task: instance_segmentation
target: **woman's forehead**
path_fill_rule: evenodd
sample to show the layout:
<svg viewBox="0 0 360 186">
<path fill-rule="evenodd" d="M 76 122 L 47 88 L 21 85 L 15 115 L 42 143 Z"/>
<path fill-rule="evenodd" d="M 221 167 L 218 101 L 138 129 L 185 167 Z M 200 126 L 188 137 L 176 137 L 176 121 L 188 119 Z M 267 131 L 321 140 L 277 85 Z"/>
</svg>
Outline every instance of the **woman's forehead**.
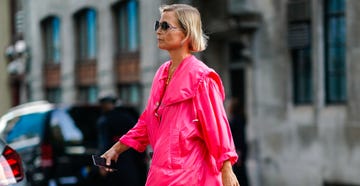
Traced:
<svg viewBox="0 0 360 186">
<path fill-rule="evenodd" d="M 171 23 L 176 23 L 177 20 L 175 12 L 171 11 L 165 11 L 167 12 L 163 12 L 161 15 L 160 21 L 162 22 L 165 21 Z"/>
</svg>

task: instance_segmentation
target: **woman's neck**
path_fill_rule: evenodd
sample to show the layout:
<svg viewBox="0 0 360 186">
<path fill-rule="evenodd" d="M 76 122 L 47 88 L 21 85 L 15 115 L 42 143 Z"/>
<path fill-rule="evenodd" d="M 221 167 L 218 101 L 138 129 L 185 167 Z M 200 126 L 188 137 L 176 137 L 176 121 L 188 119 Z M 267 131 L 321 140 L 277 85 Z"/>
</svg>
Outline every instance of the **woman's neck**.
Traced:
<svg viewBox="0 0 360 186">
<path fill-rule="evenodd" d="M 183 52 L 185 53 L 170 53 L 170 57 L 172 62 L 172 67 L 174 68 L 178 67 L 183 60 L 191 55 L 191 53 Z"/>
</svg>

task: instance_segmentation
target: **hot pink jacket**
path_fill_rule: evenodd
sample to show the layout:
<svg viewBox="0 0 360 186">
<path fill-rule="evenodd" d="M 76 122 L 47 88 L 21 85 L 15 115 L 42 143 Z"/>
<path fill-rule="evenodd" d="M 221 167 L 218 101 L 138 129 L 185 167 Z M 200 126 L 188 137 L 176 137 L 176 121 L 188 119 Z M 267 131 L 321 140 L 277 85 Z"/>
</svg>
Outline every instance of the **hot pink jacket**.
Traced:
<svg viewBox="0 0 360 186">
<path fill-rule="evenodd" d="M 170 61 L 163 64 L 158 70 L 154 78 L 147 106 L 141 115 L 137 123 L 128 133 L 121 137 L 120 141 L 124 144 L 129 146 L 139 151 L 144 151 L 149 143 L 152 147 L 154 152 L 146 184 L 148 186 L 178 186 L 182 185 L 191 186 L 222 186 L 221 174 L 220 170 L 225 160 L 230 160 L 233 165 L 237 160 L 237 156 L 225 111 L 223 105 L 225 95 L 222 83 L 220 78 L 216 72 L 208 67 L 194 56 L 190 56 L 183 60 L 176 70 L 170 83 L 166 89 L 165 82 L 167 78 Z"/>
</svg>

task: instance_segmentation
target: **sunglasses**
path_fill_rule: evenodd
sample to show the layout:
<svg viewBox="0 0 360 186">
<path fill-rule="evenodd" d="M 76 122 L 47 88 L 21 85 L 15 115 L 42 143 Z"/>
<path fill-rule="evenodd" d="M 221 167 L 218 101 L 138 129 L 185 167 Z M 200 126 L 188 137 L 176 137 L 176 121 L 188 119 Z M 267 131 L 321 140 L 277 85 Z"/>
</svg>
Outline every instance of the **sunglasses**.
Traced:
<svg viewBox="0 0 360 186">
<path fill-rule="evenodd" d="M 177 27 L 175 27 L 166 22 L 167 21 L 162 22 L 156 21 L 155 24 L 154 28 L 156 32 L 160 27 L 162 29 L 160 30 L 167 31 L 169 29 L 177 29 Z"/>
</svg>

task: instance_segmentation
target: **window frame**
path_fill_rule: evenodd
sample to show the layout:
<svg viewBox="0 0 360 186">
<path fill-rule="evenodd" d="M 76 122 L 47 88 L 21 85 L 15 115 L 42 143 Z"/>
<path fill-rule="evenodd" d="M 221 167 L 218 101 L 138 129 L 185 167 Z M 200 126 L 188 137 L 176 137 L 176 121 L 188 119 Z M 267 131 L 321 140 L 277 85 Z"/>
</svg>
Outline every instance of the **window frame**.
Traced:
<svg viewBox="0 0 360 186">
<path fill-rule="evenodd" d="M 95 85 L 90 85 L 88 86 L 78 86 L 78 101 L 81 103 L 85 103 L 96 104 L 98 101 L 98 93 L 99 91 L 97 86 Z"/>
<path fill-rule="evenodd" d="M 346 5 L 346 1 L 343 1 L 343 5 L 343 9 L 337 9 L 336 12 L 332 12 L 329 10 L 330 2 L 335 0 L 326 0 L 324 2 L 324 35 L 325 63 L 324 67 L 325 75 L 325 100 L 326 104 L 345 104 L 347 101 L 347 86 L 346 77 L 347 73 L 346 64 L 346 11 L 345 7 Z M 331 35 L 332 32 L 343 33 L 343 38 L 333 37 Z M 331 27 L 329 24 L 334 18 L 337 25 L 340 24 L 344 24 L 339 27 Z M 339 4 L 336 4 L 343 0 L 336 0 L 335 4 L 332 8 L 339 8 Z M 330 63 L 334 60 L 341 60 L 336 64 Z M 337 49 L 334 54 L 331 51 L 333 48 Z M 342 34 L 334 34 L 338 36 Z M 342 69 L 338 69 L 341 65 Z M 334 85 L 330 82 L 334 82 L 335 81 Z M 330 58 L 336 58 L 334 59 L 328 59 Z M 336 90 L 336 93 L 332 92 Z M 338 30 L 343 29 L 345 30 Z"/>
<path fill-rule="evenodd" d="M 314 90 L 313 84 L 314 78 L 313 73 L 312 46 L 311 48 L 312 39 L 312 35 L 311 4 L 309 0 L 303 0 L 299 1 L 288 1 L 288 36 L 289 52 L 291 61 L 292 75 L 292 100 L 295 105 L 308 105 L 313 103 L 314 99 L 313 88 Z"/>
<path fill-rule="evenodd" d="M 140 31 L 139 33 L 140 28 L 139 3 L 137 0 L 125 0 L 127 1 L 122 1 L 113 6 L 114 25 L 115 25 L 114 29 L 115 47 L 116 53 L 119 55 L 123 53 L 138 53 L 140 49 Z"/>
<path fill-rule="evenodd" d="M 77 61 L 82 62 L 91 61 L 96 59 L 98 55 L 98 14 L 96 10 L 91 8 L 86 8 L 82 10 L 81 10 L 75 14 L 75 25 L 76 35 L 75 42 L 76 40 L 77 57 Z"/>
<path fill-rule="evenodd" d="M 118 84 L 118 95 L 121 101 L 124 105 L 131 106 L 138 108 L 140 107 L 142 96 L 141 87 L 140 83 L 124 83 L 122 84 Z M 137 95 L 133 96 L 134 91 L 134 89 Z"/>
<path fill-rule="evenodd" d="M 43 40 L 44 62 L 48 64 L 60 64 L 61 62 L 61 37 L 60 33 L 61 29 L 61 19 L 55 16 L 50 16 L 41 21 L 41 27 L 43 38 Z"/>
<path fill-rule="evenodd" d="M 47 100 L 52 103 L 61 103 L 61 100 L 62 92 L 60 87 L 52 87 L 50 88 L 46 88 L 45 92 L 46 96 L 46 100 Z"/>
</svg>

